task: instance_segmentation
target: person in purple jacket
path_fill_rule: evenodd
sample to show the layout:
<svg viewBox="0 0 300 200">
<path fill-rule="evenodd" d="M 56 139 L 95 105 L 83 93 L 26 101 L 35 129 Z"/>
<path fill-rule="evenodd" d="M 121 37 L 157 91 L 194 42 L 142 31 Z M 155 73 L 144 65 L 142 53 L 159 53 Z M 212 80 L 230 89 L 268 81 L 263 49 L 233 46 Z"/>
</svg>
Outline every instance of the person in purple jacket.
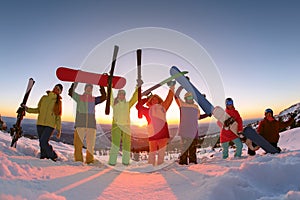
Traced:
<svg viewBox="0 0 300 200">
<path fill-rule="evenodd" d="M 208 115 L 206 114 L 200 115 L 200 110 L 197 104 L 194 103 L 194 99 L 192 93 L 188 92 L 184 95 L 184 101 L 179 98 L 180 94 L 183 88 L 181 85 L 177 90 L 175 94 L 175 100 L 180 110 L 180 122 L 179 126 L 178 135 L 181 136 L 182 147 L 181 151 L 181 155 L 179 160 L 179 164 L 182 165 L 188 165 L 188 163 L 192 163 L 197 164 L 196 150 L 198 141 L 198 120 L 208 117 Z"/>
</svg>

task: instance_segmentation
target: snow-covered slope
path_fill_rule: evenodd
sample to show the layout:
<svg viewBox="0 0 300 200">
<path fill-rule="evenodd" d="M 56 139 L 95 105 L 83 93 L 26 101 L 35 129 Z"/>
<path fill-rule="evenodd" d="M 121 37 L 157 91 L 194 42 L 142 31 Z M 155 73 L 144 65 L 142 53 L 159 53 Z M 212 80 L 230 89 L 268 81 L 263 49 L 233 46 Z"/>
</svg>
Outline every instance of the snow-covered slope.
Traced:
<svg viewBox="0 0 300 200">
<path fill-rule="evenodd" d="M 39 160 L 38 155 L 39 151 L 38 141 L 22 137 L 18 142 L 17 149 L 9 147 L 10 139 L 9 134 L 0 132 L 0 200 L 21 199 L 38 199 L 42 200 L 49 199 L 135 199 L 193 199 L 216 200 L 222 199 L 241 200 L 251 200 L 255 199 L 266 200 L 276 200 L 280 199 L 291 200 L 300 199 L 300 178 L 299 174 L 300 164 L 300 127 L 282 133 L 279 145 L 285 150 L 281 153 L 273 155 L 269 154 L 264 155 L 263 151 L 259 150 L 257 155 L 253 157 L 247 157 L 246 148 L 243 149 L 243 159 L 232 159 L 234 149 L 230 151 L 230 158 L 226 160 L 221 159 L 221 150 L 199 149 L 198 155 L 199 165 L 181 166 L 174 162 L 176 155 L 166 155 L 166 162 L 163 166 L 154 168 L 148 165 L 144 161 L 134 162 L 126 168 L 119 163 L 114 169 L 106 165 L 107 156 L 96 155 L 97 160 L 104 162 L 88 165 L 73 162 L 73 146 L 57 142 L 50 141 L 60 158 L 57 163 L 50 160 Z"/>
</svg>

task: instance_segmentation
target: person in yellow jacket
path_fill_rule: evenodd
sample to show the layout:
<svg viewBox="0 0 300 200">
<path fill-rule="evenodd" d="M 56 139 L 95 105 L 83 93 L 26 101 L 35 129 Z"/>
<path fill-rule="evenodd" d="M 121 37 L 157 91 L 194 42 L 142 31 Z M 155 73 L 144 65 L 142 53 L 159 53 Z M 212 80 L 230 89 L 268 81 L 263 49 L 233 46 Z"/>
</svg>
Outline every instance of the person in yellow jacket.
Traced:
<svg viewBox="0 0 300 200">
<path fill-rule="evenodd" d="M 51 160 L 56 161 L 58 157 L 56 153 L 51 146 L 48 141 L 56 128 L 57 132 L 56 138 L 60 138 L 61 134 L 61 124 L 62 104 L 60 95 L 64 87 L 60 84 L 56 84 L 52 91 L 47 91 L 47 94 L 42 96 L 38 104 L 38 108 L 30 108 L 24 105 L 26 112 L 30 113 L 34 113 L 38 114 L 37 125 L 37 131 L 39 139 L 40 151 L 40 158 L 42 159 L 46 158 Z"/>
<path fill-rule="evenodd" d="M 126 94 L 125 90 L 119 90 L 116 98 L 111 98 L 111 104 L 113 109 L 112 134 L 112 140 L 110 152 L 109 156 L 109 160 L 108 164 L 113 166 L 116 165 L 117 160 L 117 156 L 119 152 L 121 137 L 122 139 L 122 164 L 125 165 L 129 165 L 131 148 L 131 144 L 130 121 L 130 110 L 133 105 L 137 102 L 138 94 L 136 89 L 133 95 L 129 101 L 126 101 L 126 97 L 125 99 Z"/>
</svg>

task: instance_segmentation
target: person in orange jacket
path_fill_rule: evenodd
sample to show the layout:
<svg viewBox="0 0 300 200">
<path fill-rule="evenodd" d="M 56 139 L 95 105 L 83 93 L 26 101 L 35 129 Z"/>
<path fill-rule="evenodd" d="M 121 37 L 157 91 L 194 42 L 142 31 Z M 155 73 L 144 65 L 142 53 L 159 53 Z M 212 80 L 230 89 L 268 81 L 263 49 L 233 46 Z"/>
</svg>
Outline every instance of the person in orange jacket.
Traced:
<svg viewBox="0 0 300 200">
<path fill-rule="evenodd" d="M 165 100 L 162 100 L 161 97 L 155 94 L 148 98 L 141 101 L 143 102 L 138 102 L 136 106 L 137 110 L 138 110 L 146 117 L 148 124 L 149 146 L 149 154 L 148 163 L 154 165 L 152 166 L 163 164 L 164 160 L 165 153 L 168 141 L 170 137 L 169 134 L 168 126 L 166 118 L 166 113 L 170 106 L 172 102 L 174 94 L 175 85 L 176 81 L 168 82 L 170 88 L 167 96 Z M 158 157 L 156 160 L 156 153 L 158 153 Z M 142 105 L 146 103 L 147 107 Z"/>
<path fill-rule="evenodd" d="M 283 129 L 289 126 L 294 122 L 294 118 L 292 116 L 288 121 L 284 122 L 281 122 L 275 119 L 273 115 L 273 110 L 269 108 L 268 107 L 265 111 L 264 115 L 265 115 L 264 119 L 260 121 L 257 130 L 257 132 L 269 142 L 273 146 L 279 150 L 279 153 L 281 150 L 278 146 L 278 142 L 280 137 L 279 132 Z M 256 153 L 250 149 L 248 149 L 248 154 L 251 155 L 255 155 Z"/>
</svg>

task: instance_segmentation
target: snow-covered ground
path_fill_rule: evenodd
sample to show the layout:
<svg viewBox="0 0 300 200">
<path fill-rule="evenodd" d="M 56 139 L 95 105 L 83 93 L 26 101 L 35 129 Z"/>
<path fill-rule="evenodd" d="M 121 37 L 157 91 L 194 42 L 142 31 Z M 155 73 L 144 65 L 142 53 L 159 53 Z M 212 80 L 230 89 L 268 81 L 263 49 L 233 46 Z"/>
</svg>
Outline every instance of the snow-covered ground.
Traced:
<svg viewBox="0 0 300 200">
<path fill-rule="evenodd" d="M 15 199 L 20 200 L 26 199 L 30 200 L 35 199 L 45 200 L 60 199 L 80 200 L 85 199 L 169 199 L 189 199 L 218 200 L 222 199 L 235 200 L 251 200 L 255 199 L 264 200 L 300 200 L 300 128 L 282 132 L 279 145 L 283 149 L 282 153 L 273 155 L 264 153 L 260 149 L 256 156 L 251 157 L 247 156 L 246 147 L 243 151 L 243 159 L 234 159 L 232 150 L 229 159 L 223 160 L 219 149 L 212 151 L 208 149 L 199 149 L 198 157 L 199 165 L 180 166 L 173 160 L 177 155 L 166 155 L 166 163 L 162 166 L 153 168 L 145 163 L 147 161 L 133 162 L 127 168 L 119 164 L 114 168 L 110 167 L 105 164 L 107 157 L 97 154 L 96 159 L 100 161 L 92 166 L 73 162 L 73 146 L 50 141 L 60 158 L 58 162 L 39 159 L 39 148 L 37 140 L 31 140 L 24 137 L 20 138 L 16 149 L 9 147 L 11 139 L 9 134 L 0 132 L 0 200 L 6 200 Z"/>
</svg>

